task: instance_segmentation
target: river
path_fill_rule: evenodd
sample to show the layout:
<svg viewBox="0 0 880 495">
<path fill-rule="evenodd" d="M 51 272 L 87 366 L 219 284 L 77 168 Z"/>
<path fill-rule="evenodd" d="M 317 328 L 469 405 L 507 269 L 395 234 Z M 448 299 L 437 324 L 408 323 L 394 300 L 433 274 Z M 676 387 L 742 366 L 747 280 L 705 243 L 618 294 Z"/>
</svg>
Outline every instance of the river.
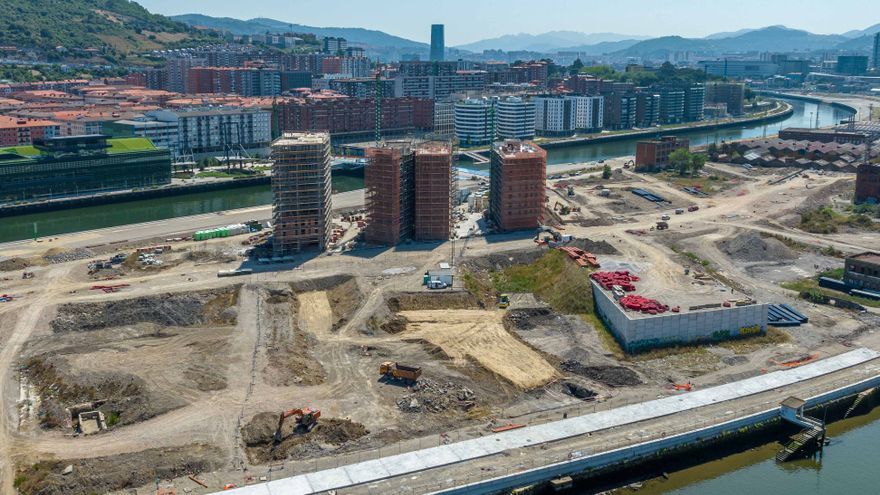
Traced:
<svg viewBox="0 0 880 495">
<path fill-rule="evenodd" d="M 669 479 L 649 482 L 635 493 L 642 495 L 696 495 L 789 494 L 806 495 L 871 494 L 880 493 L 880 472 L 877 455 L 880 451 L 880 407 L 869 414 L 831 424 L 828 428 L 828 437 L 831 442 L 824 450 L 821 460 L 805 460 L 779 464 L 773 459 L 780 445 L 774 443 L 691 468 L 669 474 Z M 631 493 L 626 488 L 620 493 Z"/>
<path fill-rule="evenodd" d="M 158 199 L 134 201 L 109 205 L 79 208 L 53 212 L 32 214 L 0 219 L 0 242 L 31 238 L 36 223 L 39 237 L 86 230 L 200 214 L 267 204 L 271 203 L 271 194 L 268 186 L 224 190 L 207 193 L 197 193 Z M 850 112 L 828 105 L 805 102 L 797 100 L 787 100 L 793 105 L 794 115 L 782 121 L 766 125 L 754 125 L 722 129 L 715 131 L 696 131 L 685 134 L 693 144 L 703 144 L 714 141 L 742 139 L 775 134 L 783 127 L 809 127 L 811 120 L 815 126 L 815 115 L 818 110 L 820 125 L 829 125 L 851 116 Z M 568 148 L 554 149 L 548 152 L 548 164 L 578 163 L 634 154 L 636 138 L 611 142 L 590 144 Z M 362 187 L 362 179 L 336 174 L 334 178 L 334 189 L 340 191 Z"/>
</svg>

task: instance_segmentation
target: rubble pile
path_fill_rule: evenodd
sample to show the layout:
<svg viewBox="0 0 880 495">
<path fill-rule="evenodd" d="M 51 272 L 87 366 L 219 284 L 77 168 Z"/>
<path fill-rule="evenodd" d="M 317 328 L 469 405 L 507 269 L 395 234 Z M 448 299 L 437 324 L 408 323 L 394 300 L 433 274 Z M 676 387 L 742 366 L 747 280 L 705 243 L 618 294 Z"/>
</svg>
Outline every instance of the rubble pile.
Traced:
<svg viewBox="0 0 880 495">
<path fill-rule="evenodd" d="M 409 388 L 410 393 L 397 400 L 397 406 L 401 411 L 411 413 L 439 413 L 454 408 L 459 408 L 465 410 L 472 408 L 475 404 L 475 393 L 466 387 L 450 382 L 439 383 L 429 379 L 423 378 Z"/>
<path fill-rule="evenodd" d="M 94 252 L 86 248 L 77 248 L 69 251 L 60 251 L 54 252 L 51 250 L 44 255 L 43 258 L 50 263 L 55 264 L 76 261 L 91 258 L 97 256 Z"/>
</svg>

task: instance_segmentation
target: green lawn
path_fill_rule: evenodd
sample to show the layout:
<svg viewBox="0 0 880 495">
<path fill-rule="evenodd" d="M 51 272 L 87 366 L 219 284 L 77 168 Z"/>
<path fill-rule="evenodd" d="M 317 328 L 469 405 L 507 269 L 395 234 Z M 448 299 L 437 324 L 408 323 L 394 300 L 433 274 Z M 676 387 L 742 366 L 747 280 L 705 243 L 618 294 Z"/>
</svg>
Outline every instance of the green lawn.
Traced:
<svg viewBox="0 0 880 495">
<path fill-rule="evenodd" d="M 29 146 L 19 146 L 11 147 L 0 149 L 0 152 L 5 153 L 12 153 L 17 154 L 23 156 L 37 156 L 41 152 L 32 146 L 28 145 Z"/>
<path fill-rule="evenodd" d="M 110 144 L 109 153 L 114 153 L 153 150 L 156 149 L 150 140 L 146 138 L 118 138 L 108 140 L 108 144 Z"/>
<path fill-rule="evenodd" d="M 108 150 L 109 153 L 115 153 L 152 150 L 156 149 L 149 139 L 145 138 L 117 138 L 107 140 L 110 147 Z M 42 154 L 38 149 L 31 145 L 17 146 L 4 148 L 0 149 L 1 153 L 14 153 L 26 157 L 31 157 L 38 156 Z"/>
<path fill-rule="evenodd" d="M 707 176 L 701 175 L 696 177 L 692 177 L 688 175 L 682 176 L 678 173 L 674 171 L 665 171 L 657 174 L 658 177 L 673 185 L 680 187 L 693 187 L 707 194 L 711 194 L 726 189 L 730 187 L 729 179 L 720 175 L 711 175 Z"/>
</svg>

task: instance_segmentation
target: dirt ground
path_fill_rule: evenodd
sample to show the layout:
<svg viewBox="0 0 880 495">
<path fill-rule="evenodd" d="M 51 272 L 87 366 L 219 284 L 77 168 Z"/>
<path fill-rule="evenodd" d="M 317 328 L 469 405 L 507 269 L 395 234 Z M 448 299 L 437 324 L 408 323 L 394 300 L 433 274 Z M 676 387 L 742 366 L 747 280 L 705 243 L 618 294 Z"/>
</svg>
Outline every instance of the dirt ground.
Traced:
<svg viewBox="0 0 880 495">
<path fill-rule="evenodd" d="M 210 471 L 222 465 L 222 453 L 215 447 L 204 445 L 190 445 L 184 447 L 153 449 L 126 454 L 86 459 L 77 459 L 42 461 L 16 473 L 16 482 L 19 493 L 23 495 L 88 495 L 139 487 L 161 479 L 171 479 L 186 475 Z M 62 474 L 69 465 L 73 470 L 68 474 Z"/>
<path fill-rule="evenodd" d="M 259 464 L 286 459 L 291 457 L 299 459 L 327 455 L 341 446 L 359 439 L 369 434 L 368 430 L 361 424 L 344 419 L 322 417 L 317 425 L 307 431 L 298 428 L 292 418 L 284 423 L 281 442 L 276 444 L 274 436 L 278 422 L 278 413 L 265 412 L 255 415 L 242 429 L 242 439 L 247 447 L 247 454 L 251 462 Z"/>
<path fill-rule="evenodd" d="M 406 330 L 401 337 L 407 339 L 421 339 L 440 348 L 451 360 L 453 365 L 462 365 L 468 360 L 473 360 L 490 371 L 502 377 L 521 389 L 528 390 L 541 386 L 558 377 L 558 372 L 541 356 L 508 333 L 504 327 L 502 313 L 495 311 L 467 310 L 428 310 L 426 311 L 404 311 L 399 314 L 406 319 Z"/>
<path fill-rule="evenodd" d="M 22 493 L 101 493 L 135 488 L 150 493 L 156 478 L 204 494 L 267 472 L 271 466 L 311 458 L 332 465 L 347 453 L 373 458 L 390 443 L 435 444 L 440 433 L 467 439 L 488 434 L 487 425 L 537 422 L 541 414 L 573 414 L 584 401 L 608 402 L 611 406 L 675 394 L 670 384 L 691 381 L 698 389 L 774 370 L 787 358 L 817 353 L 823 358 L 859 345 L 880 348 L 877 314 L 872 310 L 863 315 L 801 301 L 778 283 L 842 265 L 840 260 L 820 253 L 827 246 L 846 253 L 880 249 L 880 233 L 865 233 L 822 236 L 801 232 L 784 221 L 804 205 L 824 201 L 852 182 L 842 177 L 795 178 L 779 185 L 766 184 L 782 172 L 744 178 L 736 188 L 698 199 L 653 176 L 621 170 L 611 181 L 574 183 L 575 196 L 563 200 L 582 207 L 581 217 L 567 216 L 563 232 L 577 238 L 572 244 L 597 254 L 604 269 L 629 269 L 645 276 L 645 295 L 666 299 L 707 297 L 718 300 L 747 295 L 760 301 L 790 303 L 810 317 L 810 323 L 767 339 L 633 356 L 622 355 L 590 315 L 560 315 L 534 294 L 515 294 L 509 311 L 498 310 L 493 299 L 468 294 L 459 275 L 452 290 L 428 291 L 421 286 L 421 274 L 450 259 L 451 244 L 417 245 L 312 257 L 282 266 L 249 265 L 238 254 L 241 238 L 175 243 L 172 266 L 159 270 L 128 270 L 117 274 L 119 283 L 130 284 L 117 293 L 92 292 L 86 266 L 90 260 L 137 245 L 136 241 L 92 249 L 101 239 L 87 239 L 82 246 L 62 246 L 45 255 L 46 245 L 17 247 L 0 287 L 17 298 L 0 306 L 0 396 L 13 415 L 0 415 L 0 455 L 20 465 Z M 537 260 L 546 253 L 527 234 L 457 242 L 455 263 L 460 273 L 496 271 Z M 274 449 L 271 440 L 280 410 L 313 406 L 324 413 L 317 427 L 309 433 L 290 433 Z M 74 436 L 68 407 L 91 401 L 113 424 L 99 434 Z M 422 377 L 414 386 L 384 379 L 377 371 L 384 360 L 422 367 Z M 644 187 L 672 201 L 658 206 L 632 194 L 628 187 Z M 0 463 L 0 494 L 12 495 L 15 474 Z M 255 266 L 255 274 L 231 279 L 217 277 L 218 270 Z M 663 213 L 672 214 L 669 232 L 650 230 Z M 184 476 L 197 473 L 211 487 L 203 490 Z M 673 207 L 699 204 L 699 211 L 674 215 Z M 35 279 L 22 280 L 20 270 L 34 271 Z M 607 197 L 598 195 L 600 183 L 611 191 Z M 74 465 L 73 474 L 59 474 L 69 463 Z"/>
</svg>

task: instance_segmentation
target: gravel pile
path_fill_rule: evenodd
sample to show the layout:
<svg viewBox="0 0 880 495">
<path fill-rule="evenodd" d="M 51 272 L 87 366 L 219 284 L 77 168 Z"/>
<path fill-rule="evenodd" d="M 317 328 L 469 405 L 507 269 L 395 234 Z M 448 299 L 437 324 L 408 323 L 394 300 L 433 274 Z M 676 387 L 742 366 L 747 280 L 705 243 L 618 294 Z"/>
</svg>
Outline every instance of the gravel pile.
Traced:
<svg viewBox="0 0 880 495">
<path fill-rule="evenodd" d="M 797 258 L 798 254 L 776 238 L 763 236 L 755 232 L 746 232 L 720 242 L 718 247 L 726 254 L 737 261 L 753 262 L 791 260 Z"/>
<path fill-rule="evenodd" d="M 69 251 L 51 252 L 51 251 L 42 257 L 50 263 L 55 264 L 75 261 L 92 258 L 96 256 L 95 252 L 86 248 L 77 248 Z"/>
<path fill-rule="evenodd" d="M 469 409 L 475 405 L 475 395 L 473 391 L 467 388 L 451 382 L 440 383 L 423 377 L 410 388 L 410 393 L 398 399 L 397 406 L 401 411 L 411 413 L 438 413 L 454 408 Z"/>
<path fill-rule="evenodd" d="M 640 385 L 642 383 L 637 374 L 632 370 L 628 368 L 620 366 L 586 366 L 577 361 L 571 360 L 561 362 L 560 367 L 563 371 L 585 377 L 610 387 L 619 387 Z"/>
</svg>

